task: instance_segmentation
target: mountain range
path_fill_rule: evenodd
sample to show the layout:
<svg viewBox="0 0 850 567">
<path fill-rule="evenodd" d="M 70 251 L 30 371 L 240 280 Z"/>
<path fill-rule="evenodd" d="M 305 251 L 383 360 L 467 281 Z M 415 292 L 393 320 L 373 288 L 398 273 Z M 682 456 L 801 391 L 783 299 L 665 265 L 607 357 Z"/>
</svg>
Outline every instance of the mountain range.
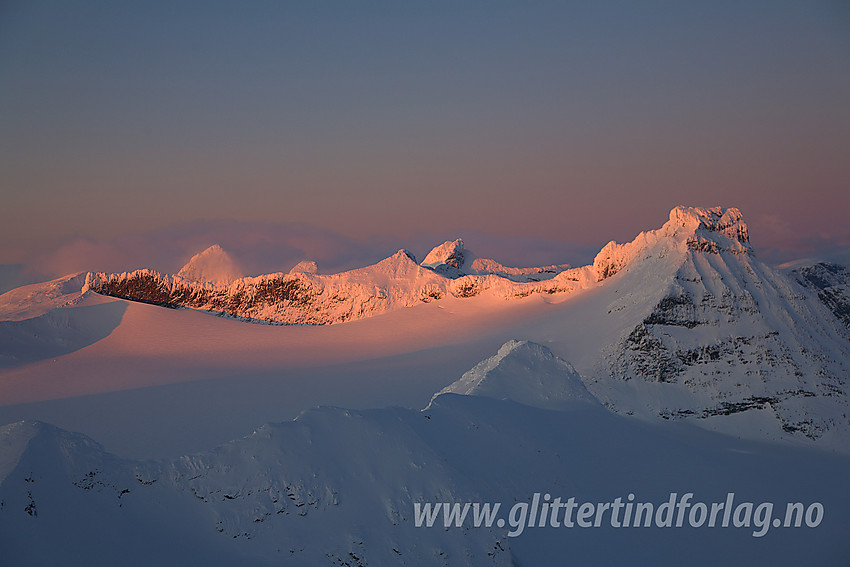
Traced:
<svg viewBox="0 0 850 567">
<path fill-rule="evenodd" d="M 123 389 L 129 399 L 144 400 L 143 387 L 188 383 L 185 396 L 201 396 L 209 407 L 213 378 L 233 385 L 229 392 L 246 391 L 264 374 L 278 372 L 286 393 L 227 397 L 223 415 L 156 413 L 166 435 L 178 435 L 177 426 L 202 429 L 230 413 L 247 415 L 296 395 L 331 364 L 341 389 L 357 390 L 384 366 L 415 401 L 381 409 L 315 408 L 290 421 L 254 425 L 252 435 L 203 450 L 145 460 L 116 456 L 88 437 L 32 419 L 42 406 L 10 405 L 24 419 L 0 427 L 0 548 L 13 564 L 92 563 L 96 553 L 102 565 L 162 563 L 336 565 L 547 565 L 569 556 L 577 563 L 644 563 L 661 555 L 669 562 L 715 565 L 720 547 L 724 564 L 847 564 L 850 502 L 843 487 L 850 468 L 850 422 L 847 393 L 850 370 L 850 270 L 824 262 L 778 270 L 760 262 L 738 209 L 675 207 L 662 227 L 642 233 L 629 243 L 608 243 L 589 266 L 507 267 L 466 250 L 460 238 L 435 247 L 420 264 L 405 249 L 372 266 L 337 274 L 320 274 L 315 262 L 304 261 L 289 272 L 247 277 L 218 245 L 199 253 L 175 276 L 144 270 L 120 274 L 90 272 L 14 289 L 0 296 L 0 395 L 26 402 L 65 398 L 64 407 L 91 407 L 79 395 L 101 396 Z M 773 531 L 760 539 L 745 531 L 535 530 L 513 539 L 502 528 L 416 528 L 413 521 L 415 502 L 517 502 L 545 490 L 605 501 L 637 491 L 646 500 L 691 490 L 705 499 L 724 499 L 727 490 L 751 499 L 821 501 L 829 514 L 818 529 Z M 442 352 L 446 361 L 421 360 Z"/>
<path fill-rule="evenodd" d="M 476 257 L 464 249 L 462 240 L 449 241 L 432 249 L 421 264 L 405 249 L 373 266 L 327 276 L 299 266 L 289 273 L 237 279 L 227 284 L 187 279 L 186 274 L 203 274 L 192 267 L 201 258 L 217 265 L 233 265 L 223 250 L 215 246 L 198 255 L 175 277 L 144 270 L 120 274 L 88 273 L 82 290 L 169 307 L 188 307 L 246 320 L 293 324 L 337 324 L 450 298 L 464 300 L 481 296 L 506 302 L 541 293 L 562 299 L 593 292 L 603 300 L 592 317 L 578 323 L 606 336 L 591 347 L 596 351 L 583 375 L 588 390 L 613 411 L 650 418 L 687 419 L 711 429 L 773 439 L 789 437 L 823 441 L 837 447 L 850 447 L 850 425 L 846 387 L 850 369 L 848 270 L 829 264 L 814 264 L 786 274 L 761 263 L 749 242 L 748 227 L 737 209 L 675 207 L 662 228 L 641 233 L 628 244 L 608 243 L 589 266 L 574 268 L 564 265 L 517 269 Z"/>
</svg>

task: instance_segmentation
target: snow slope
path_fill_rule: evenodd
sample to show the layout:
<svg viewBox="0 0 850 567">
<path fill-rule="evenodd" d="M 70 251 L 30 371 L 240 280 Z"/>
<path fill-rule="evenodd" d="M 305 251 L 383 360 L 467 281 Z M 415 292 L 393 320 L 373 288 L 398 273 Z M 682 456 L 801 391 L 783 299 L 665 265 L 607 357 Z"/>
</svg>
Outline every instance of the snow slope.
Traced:
<svg viewBox="0 0 850 567">
<path fill-rule="evenodd" d="M 42 315 L 21 321 L 0 321 L 0 368 L 12 368 L 40 361 L 50 360 L 71 353 L 98 342 L 107 337 L 120 325 L 126 306 L 119 302 L 96 302 L 51 310 Z"/>
<path fill-rule="evenodd" d="M 78 273 L 65 276 L 57 279 L 42 283 L 31 284 L 15 288 L 0 295 L 0 321 L 19 321 L 43 315 L 52 309 L 71 306 L 79 303 L 83 299 L 81 291 L 86 279 L 86 273 Z"/>
<path fill-rule="evenodd" d="M 806 266 L 801 266 L 791 272 L 791 276 L 795 278 L 800 284 L 816 293 L 818 298 L 850 330 L 850 271 L 847 267 L 827 262 L 821 262 Z"/>
<path fill-rule="evenodd" d="M 113 457 L 90 439 L 40 423 L 20 422 L 0 429 L 4 447 L 14 447 L 0 486 L 0 545 L 7 565 L 77 564 L 96 565 L 126 564 L 291 565 L 524 565 L 569 561 L 579 564 L 664 564 L 717 565 L 719 550 L 724 565 L 839 565 L 848 558 L 846 531 L 850 521 L 850 499 L 843 488 L 850 460 L 829 453 L 739 441 L 676 424 L 650 425 L 614 415 L 591 403 L 566 411 L 551 411 L 487 397 L 443 394 L 424 412 L 394 408 L 364 411 L 329 408 L 310 410 L 292 422 L 263 425 L 251 435 L 209 451 L 161 461 L 128 461 Z M 528 527 L 520 537 L 508 537 L 509 526 L 414 527 L 415 502 L 499 502 L 507 509 L 517 502 L 531 502 L 535 492 L 599 503 L 635 494 L 638 501 L 664 502 L 671 493 L 693 492 L 695 501 L 723 501 L 731 490 L 739 501 L 773 502 L 780 518 L 786 501 L 824 504 L 824 521 L 815 528 L 773 528 L 755 539 L 753 526 L 736 528 L 601 528 Z M 815 477 L 818 483 L 801 483 L 799 479 Z"/>
<path fill-rule="evenodd" d="M 508 399 L 531 406 L 549 409 L 563 409 L 586 403 L 594 404 L 599 403 L 588 391 L 570 363 L 555 356 L 547 347 L 527 341 L 512 340 L 504 344 L 495 355 L 481 362 L 455 382 L 438 392 L 434 397 L 447 393 L 481 396 L 499 399 Z"/>
<path fill-rule="evenodd" d="M 819 300 L 792 280 L 760 262 L 749 245 L 747 229 L 737 210 L 674 209 L 663 229 L 640 235 L 633 243 L 624 246 L 608 245 L 595 262 L 601 275 L 613 278 L 624 293 L 607 307 L 610 312 L 622 312 L 628 321 L 617 340 L 601 346 L 602 355 L 594 361 L 595 368 L 586 374 L 589 389 L 604 403 L 620 412 L 669 419 L 688 419 L 712 429 L 759 438 L 822 439 L 833 447 L 850 448 L 850 424 L 846 389 L 850 370 L 850 344 L 846 330 Z"/>
<path fill-rule="evenodd" d="M 126 306 L 121 303 L 89 293 L 82 293 L 81 288 L 85 278 L 85 274 L 73 274 L 47 282 L 22 286 L 0 295 L 0 368 L 16 367 L 29 363 L 61 356 L 73 352 L 104 339 L 120 324 Z"/>
</svg>

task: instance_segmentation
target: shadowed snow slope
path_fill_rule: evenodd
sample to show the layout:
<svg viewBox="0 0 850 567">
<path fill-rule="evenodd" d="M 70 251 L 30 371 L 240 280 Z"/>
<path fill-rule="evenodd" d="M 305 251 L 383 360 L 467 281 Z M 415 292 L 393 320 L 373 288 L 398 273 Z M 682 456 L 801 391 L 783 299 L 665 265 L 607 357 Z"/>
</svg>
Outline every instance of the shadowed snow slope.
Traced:
<svg viewBox="0 0 850 567">
<path fill-rule="evenodd" d="M 14 367 L 37 361 L 59 357 L 78 350 L 97 342 L 108 336 L 120 323 L 126 308 L 126 303 L 113 301 L 51 310 L 40 316 L 20 321 L 0 321 L 0 368 Z"/>
<path fill-rule="evenodd" d="M 127 304 L 80 291 L 86 276 L 82 274 L 73 274 L 51 281 L 23 286 L 0 295 L 0 368 L 14 367 L 71 353 L 106 338 L 120 323 Z"/>
<path fill-rule="evenodd" d="M 72 274 L 46 282 L 27 285 L 16 288 L 0 295 L 0 321 L 19 321 L 43 315 L 52 309 L 71 306 L 79 303 L 82 299 L 81 289 L 86 279 L 86 273 Z"/>
<path fill-rule="evenodd" d="M 821 262 L 811 265 L 799 267 L 791 272 L 793 277 L 801 284 L 817 293 L 818 297 L 850 331 L 850 271 L 847 267 L 827 262 Z"/>
<path fill-rule="evenodd" d="M 451 393 L 506 399 L 531 406 L 550 409 L 562 409 L 585 403 L 598 403 L 596 399 L 588 392 L 572 365 L 556 356 L 546 347 L 532 342 L 512 340 L 504 344 L 494 356 L 481 362 L 455 382 L 442 390 L 434 396 Z"/>
<path fill-rule="evenodd" d="M 721 549 L 723 565 L 840 565 L 848 556 L 846 530 L 850 522 L 850 499 L 844 487 L 850 464 L 847 457 L 816 451 L 735 440 L 678 424 L 647 424 L 608 413 L 599 406 L 585 404 L 570 411 L 549 411 L 492 398 L 443 394 L 424 412 L 396 408 L 362 411 L 328 408 L 313 409 L 291 422 L 262 426 L 252 435 L 210 451 L 163 461 L 127 461 L 111 456 L 90 439 L 39 423 L 23 422 L 0 428 L 7 459 L 0 487 L 0 541 L 5 565 L 21 566 L 54 564 L 105 565 L 195 564 L 216 565 L 531 565 L 564 564 L 564 556 L 576 564 L 678 564 L 685 556 L 689 565 L 715 566 Z M 666 503 L 671 493 L 693 492 L 693 502 L 725 502 L 728 492 L 735 492 L 735 502 L 774 502 L 773 517 L 784 519 L 785 502 L 822 503 L 825 513 L 817 528 L 757 527 L 752 513 L 736 527 L 693 528 L 685 517 L 683 528 L 614 528 L 608 511 L 597 528 L 526 526 L 519 537 L 511 537 L 510 510 L 516 502 L 532 502 L 534 492 L 582 502 L 610 502 L 633 493 L 636 502 Z M 472 511 L 460 527 L 444 527 L 441 515 L 432 527 L 416 527 L 414 503 L 499 502 L 502 507 L 496 517 L 510 522 L 501 527 L 473 527 Z"/>
</svg>

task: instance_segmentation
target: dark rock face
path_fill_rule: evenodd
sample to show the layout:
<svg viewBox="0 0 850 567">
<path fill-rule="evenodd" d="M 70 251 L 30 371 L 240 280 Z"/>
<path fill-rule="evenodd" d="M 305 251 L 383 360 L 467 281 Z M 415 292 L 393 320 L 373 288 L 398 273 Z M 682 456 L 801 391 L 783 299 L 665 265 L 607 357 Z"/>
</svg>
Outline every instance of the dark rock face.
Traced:
<svg viewBox="0 0 850 567">
<path fill-rule="evenodd" d="M 310 296 L 309 287 L 303 282 L 296 278 L 289 279 L 285 278 L 280 278 L 259 282 L 256 286 L 253 301 L 263 303 L 281 303 L 286 302 L 303 304 L 309 301 Z"/>
<path fill-rule="evenodd" d="M 666 292 L 649 307 L 641 321 L 623 333 L 620 340 L 607 351 L 606 374 L 615 380 L 633 383 L 626 392 L 640 392 L 640 381 L 650 384 L 649 395 L 632 400 L 619 394 L 612 395 L 613 405 L 636 412 L 649 410 L 662 419 L 710 420 L 720 416 L 764 412 L 752 419 L 778 419 L 778 432 L 815 440 L 847 425 L 847 413 L 839 409 L 845 405 L 848 370 L 842 359 L 848 348 L 846 330 L 850 328 L 850 270 L 842 266 L 821 264 L 797 271 L 794 279 L 785 278 L 747 257 L 695 241 L 688 248 L 689 260 L 679 269 Z M 792 279 L 815 293 L 806 295 Z M 811 410 L 818 404 L 839 410 Z M 817 397 L 817 403 L 803 400 Z"/>
<path fill-rule="evenodd" d="M 169 286 L 160 275 L 152 272 L 138 272 L 125 279 L 114 277 L 109 279 L 93 291 L 105 295 L 168 307 L 177 307 L 181 305 L 180 299 L 182 294 L 173 294 Z"/>
<path fill-rule="evenodd" d="M 606 264 L 601 267 L 598 271 L 597 281 L 602 281 L 614 275 L 619 271 L 620 267 L 612 264 Z"/>
<path fill-rule="evenodd" d="M 172 308 L 190 308 L 257 322 L 321 325 L 344 322 L 443 299 L 451 295 L 460 298 L 474 297 L 488 291 L 508 298 L 540 293 L 572 292 L 582 288 L 583 282 L 578 276 L 564 282 L 551 278 L 538 283 L 536 278 L 528 278 L 524 273 L 539 269 L 517 268 L 513 277 L 493 275 L 463 275 L 461 271 L 443 262 L 444 254 L 436 267 L 417 265 L 413 255 L 403 249 L 392 256 L 375 265 L 338 274 L 320 275 L 310 271 L 294 271 L 238 279 L 226 285 L 190 280 L 180 276 L 165 275 L 146 269 L 121 274 L 87 273 L 84 289 L 100 294 Z M 463 263 L 463 251 L 458 242 L 453 255 L 449 249 L 446 253 L 451 262 Z M 547 273 L 559 274 L 555 268 Z"/>
<path fill-rule="evenodd" d="M 479 294 L 481 291 L 481 286 L 475 280 L 464 280 L 456 285 L 453 290 L 453 295 L 456 297 L 463 298 L 472 297 Z"/>
<path fill-rule="evenodd" d="M 623 342 L 621 361 L 625 370 L 620 377 L 626 380 L 631 379 L 632 375 L 639 377 L 645 380 L 663 382 L 675 382 L 677 377 L 683 369 L 683 365 L 664 344 L 662 340 L 652 334 L 644 323 L 635 328 Z"/>
<path fill-rule="evenodd" d="M 717 243 L 714 241 L 706 239 L 702 239 L 694 237 L 687 240 L 687 245 L 689 249 L 696 252 L 700 252 L 716 254 L 720 252 Z"/>
<path fill-rule="evenodd" d="M 656 306 L 652 313 L 644 320 L 644 325 L 662 325 L 681 326 L 691 329 L 706 322 L 697 318 L 695 305 L 692 298 L 688 294 L 684 293 L 679 295 L 672 295 L 664 297 Z"/>
<path fill-rule="evenodd" d="M 316 294 L 308 283 L 295 275 L 284 275 L 268 278 L 238 289 L 199 285 L 179 278 L 172 278 L 145 269 L 127 274 L 115 274 L 103 275 L 90 285 L 91 290 L 100 294 L 172 308 L 184 307 L 208 310 L 235 317 L 245 317 L 247 312 L 270 305 L 306 307 Z"/>
<path fill-rule="evenodd" d="M 446 258 L 444 263 L 449 266 L 456 269 L 460 269 L 464 262 L 464 252 L 462 247 L 456 247 L 454 251 Z"/>
<path fill-rule="evenodd" d="M 824 262 L 795 270 L 794 275 L 803 286 L 816 292 L 821 302 L 828 307 L 845 326 L 850 330 L 850 269 L 837 264 Z"/>
</svg>

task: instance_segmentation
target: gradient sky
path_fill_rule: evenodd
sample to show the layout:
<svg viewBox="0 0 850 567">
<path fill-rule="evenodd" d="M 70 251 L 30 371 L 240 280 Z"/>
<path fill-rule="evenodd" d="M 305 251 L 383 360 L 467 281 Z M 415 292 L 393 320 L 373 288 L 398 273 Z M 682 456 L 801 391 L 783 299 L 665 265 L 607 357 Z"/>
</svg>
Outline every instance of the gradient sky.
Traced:
<svg viewBox="0 0 850 567">
<path fill-rule="evenodd" d="M 220 222 L 308 225 L 361 242 L 416 242 L 469 233 L 596 246 L 660 226 L 674 204 L 738 206 L 745 214 L 755 246 L 792 256 L 850 246 L 850 4 L 841 1 L 583 2 L 121 2 L 7 1 L 0 6 L 0 263 L 24 262 L 72 243 L 132 242 L 129 236 Z"/>
</svg>

